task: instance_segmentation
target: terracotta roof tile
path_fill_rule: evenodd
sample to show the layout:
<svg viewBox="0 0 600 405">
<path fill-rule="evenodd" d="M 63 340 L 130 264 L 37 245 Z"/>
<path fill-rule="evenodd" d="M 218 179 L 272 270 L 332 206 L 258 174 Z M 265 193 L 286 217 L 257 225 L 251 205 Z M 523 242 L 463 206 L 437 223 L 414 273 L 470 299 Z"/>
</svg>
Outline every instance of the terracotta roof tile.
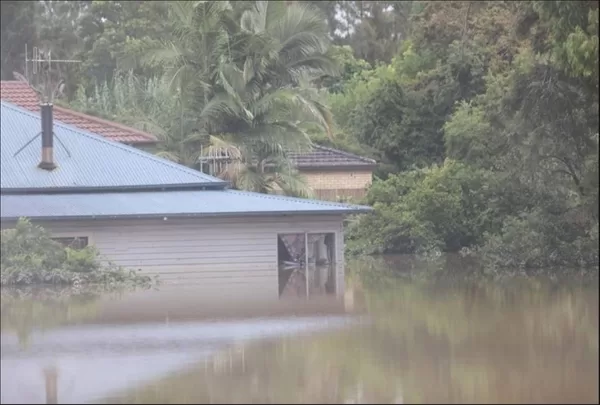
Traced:
<svg viewBox="0 0 600 405">
<path fill-rule="evenodd" d="M 58 106 L 54 106 L 54 119 L 81 129 L 87 131 L 103 136 L 108 139 L 118 142 L 135 145 L 138 144 L 149 144 L 156 143 L 157 139 L 152 135 L 136 129 L 120 124 Z M 1 99 L 31 111 L 35 112 L 39 112 L 39 101 L 36 92 L 26 83 L 19 81 L 0 81 L 0 89 Z"/>
</svg>

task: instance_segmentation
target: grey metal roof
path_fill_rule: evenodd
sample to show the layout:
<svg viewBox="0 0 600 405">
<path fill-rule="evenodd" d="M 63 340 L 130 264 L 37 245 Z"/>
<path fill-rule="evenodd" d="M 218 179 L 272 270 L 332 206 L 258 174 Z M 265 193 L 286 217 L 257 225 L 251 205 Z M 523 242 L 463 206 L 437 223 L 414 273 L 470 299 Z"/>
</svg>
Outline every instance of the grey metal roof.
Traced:
<svg viewBox="0 0 600 405">
<path fill-rule="evenodd" d="M 288 155 L 296 167 L 303 169 L 316 168 L 355 168 L 360 167 L 369 168 L 373 168 L 377 165 L 375 160 L 343 151 L 318 145 L 313 145 L 312 150 L 305 152 L 290 152 Z"/>
<path fill-rule="evenodd" d="M 299 169 L 329 169 L 333 170 L 346 169 L 373 169 L 377 166 L 377 162 L 373 159 L 357 155 L 344 151 L 314 144 L 308 150 L 302 151 L 287 150 L 286 153 L 289 158 L 292 165 Z M 204 162 L 208 163 L 220 161 L 221 162 L 231 162 L 233 159 L 225 148 L 211 148 L 208 154 L 199 157 L 199 162 Z M 267 167 L 272 166 L 272 164 L 267 163 Z"/>
<path fill-rule="evenodd" d="M 127 188 L 131 187 L 188 185 L 224 187 L 227 183 L 219 179 L 174 163 L 139 150 L 57 121 L 54 122 L 55 141 L 54 146 L 54 156 L 58 167 L 50 172 L 37 168 L 41 155 L 41 141 L 39 137 L 15 156 L 18 151 L 41 131 L 41 119 L 38 115 L 2 100 L 1 105 L 0 160 L 0 187 L 4 193 L 12 189 L 100 188 Z"/>
<path fill-rule="evenodd" d="M 370 207 L 263 194 L 230 190 L 213 190 L 197 191 L 160 191 L 64 194 L 0 195 L 0 217 L 4 220 L 16 219 L 20 217 L 28 217 L 33 219 L 56 220 L 60 219 L 109 218 L 177 217 L 198 216 L 241 216 L 297 214 L 349 214 L 371 211 Z"/>
</svg>

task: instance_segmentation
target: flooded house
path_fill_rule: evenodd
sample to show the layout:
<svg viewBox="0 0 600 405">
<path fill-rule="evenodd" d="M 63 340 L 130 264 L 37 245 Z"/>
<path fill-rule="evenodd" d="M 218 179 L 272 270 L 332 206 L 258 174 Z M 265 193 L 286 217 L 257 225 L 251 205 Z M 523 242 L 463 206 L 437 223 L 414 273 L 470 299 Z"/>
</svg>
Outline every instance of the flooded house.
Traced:
<svg viewBox="0 0 600 405">
<path fill-rule="evenodd" d="M 306 180 L 315 197 L 319 199 L 335 201 L 340 199 L 357 198 L 362 198 L 371 184 L 376 164 L 375 160 L 336 149 L 317 145 L 313 145 L 310 150 L 290 153 L 290 160 Z M 60 106 L 54 106 L 54 113 L 55 119 L 85 131 L 88 131 L 114 141 L 130 145 L 143 150 L 151 152 L 155 150 L 158 140 L 152 135 L 143 131 L 76 111 Z M 38 95 L 27 82 L 15 81 L 0 81 L 1 96 L 2 100 L 36 113 L 40 111 Z M 209 156 L 203 162 L 199 162 L 199 169 L 210 176 L 218 174 L 219 169 L 230 158 L 226 156 Z"/>
<path fill-rule="evenodd" d="M 52 105 L 43 105 L 39 114 L 2 101 L 1 110 L 1 226 L 12 227 L 20 217 L 25 217 L 49 230 L 56 241 L 73 246 L 95 245 L 104 259 L 126 268 L 138 269 L 146 274 L 160 274 L 162 280 L 209 283 L 226 279 L 230 283 L 244 283 L 271 289 L 281 295 L 304 296 L 319 294 L 342 294 L 344 281 L 343 260 L 343 220 L 345 216 L 369 211 L 369 207 L 232 190 L 225 181 L 157 157 L 151 154 L 53 119 Z"/>
</svg>

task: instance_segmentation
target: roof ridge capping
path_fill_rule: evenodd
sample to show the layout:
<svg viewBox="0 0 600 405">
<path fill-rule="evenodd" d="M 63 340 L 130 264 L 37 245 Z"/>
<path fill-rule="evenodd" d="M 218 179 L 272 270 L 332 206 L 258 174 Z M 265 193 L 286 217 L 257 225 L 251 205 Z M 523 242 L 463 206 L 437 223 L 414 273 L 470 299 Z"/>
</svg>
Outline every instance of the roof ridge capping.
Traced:
<svg viewBox="0 0 600 405">
<path fill-rule="evenodd" d="M 339 149 L 332 148 L 317 144 L 313 144 L 314 148 L 323 150 L 339 154 L 346 155 L 344 156 L 355 158 L 362 161 L 367 162 L 365 163 L 377 164 L 376 160 L 364 156 L 356 155 L 356 154 Z"/>
</svg>

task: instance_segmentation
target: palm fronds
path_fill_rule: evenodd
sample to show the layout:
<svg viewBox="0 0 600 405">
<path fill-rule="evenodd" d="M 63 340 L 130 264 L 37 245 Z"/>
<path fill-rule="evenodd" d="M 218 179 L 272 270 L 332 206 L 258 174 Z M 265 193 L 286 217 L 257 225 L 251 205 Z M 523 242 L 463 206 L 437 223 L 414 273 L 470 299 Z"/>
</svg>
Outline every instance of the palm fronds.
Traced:
<svg viewBox="0 0 600 405">
<path fill-rule="evenodd" d="M 129 59 L 160 72 L 160 78 L 141 80 L 125 75 L 117 75 L 113 84 L 104 84 L 93 97 L 94 107 L 120 117 L 129 123 L 154 134 L 160 139 L 159 155 L 195 168 L 203 151 L 214 152 L 217 148 L 226 151 L 232 162 L 220 176 L 231 181 L 238 188 L 262 192 L 278 192 L 306 196 L 311 193 L 287 157 L 286 152 L 306 150 L 312 145 L 307 131 L 319 128 L 331 136 L 332 118 L 320 95 L 309 85 L 315 79 L 336 74 L 336 66 L 327 53 L 329 44 L 327 24 L 322 15 L 310 5 L 295 3 L 289 6 L 282 2 L 174 1 L 168 4 L 168 17 L 171 30 L 161 41 L 149 41 L 142 54 Z M 89 107 L 92 101 L 85 99 L 81 103 Z"/>
</svg>

